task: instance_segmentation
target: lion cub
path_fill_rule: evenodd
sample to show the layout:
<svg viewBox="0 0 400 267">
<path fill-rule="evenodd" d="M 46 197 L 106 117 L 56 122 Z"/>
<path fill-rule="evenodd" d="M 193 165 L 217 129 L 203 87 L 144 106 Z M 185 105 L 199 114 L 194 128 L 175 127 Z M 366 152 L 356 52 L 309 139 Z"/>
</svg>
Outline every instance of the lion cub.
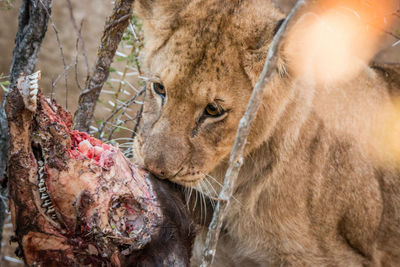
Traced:
<svg viewBox="0 0 400 267">
<path fill-rule="evenodd" d="M 391 131 L 383 114 L 393 109 L 389 86 L 399 87 L 396 83 L 386 83 L 381 72 L 366 66 L 354 77 L 330 86 L 291 75 L 291 61 L 286 61 L 283 50 L 277 72 L 270 84 L 254 123 L 245 150 L 245 159 L 218 246 L 214 266 L 400 266 L 400 166 L 395 152 L 382 149 Z M 264 63 L 269 44 L 279 23 L 284 17 L 268 0 L 227 1 L 219 0 L 136 0 L 135 7 L 144 24 L 145 42 L 143 65 L 151 82 L 147 88 L 140 131 L 134 145 L 138 162 L 163 179 L 168 179 L 189 188 L 194 188 L 213 199 L 221 188 L 229 156 L 234 140 L 238 123 L 246 108 L 249 97 Z M 205 231 L 199 231 L 191 264 L 198 265 Z"/>
</svg>

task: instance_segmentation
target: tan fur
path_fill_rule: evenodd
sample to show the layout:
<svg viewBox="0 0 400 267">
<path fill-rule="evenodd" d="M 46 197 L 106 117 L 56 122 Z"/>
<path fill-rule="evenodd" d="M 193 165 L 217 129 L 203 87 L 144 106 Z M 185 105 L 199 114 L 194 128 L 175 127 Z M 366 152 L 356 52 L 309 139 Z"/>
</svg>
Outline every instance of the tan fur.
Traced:
<svg viewBox="0 0 400 267">
<path fill-rule="evenodd" d="M 388 85 L 375 70 L 367 67 L 355 78 L 329 86 L 315 83 L 311 77 L 294 77 L 290 75 L 290 61 L 285 67 L 285 55 L 282 51 L 279 75 L 275 75 L 268 88 L 246 144 L 244 165 L 240 173 L 218 247 L 215 266 L 363 266 L 400 266 L 400 183 L 398 163 L 391 154 L 380 150 L 380 143 L 373 130 L 381 121 L 379 114 L 383 107 L 392 109 Z M 143 64 L 149 78 L 162 83 L 166 89 L 166 98 L 164 102 L 149 86 L 146 94 L 141 130 L 135 142 L 137 161 L 159 176 L 189 187 L 194 187 L 213 198 L 218 194 L 210 189 L 211 184 L 218 192 L 226 170 L 226 162 L 233 144 L 239 120 L 243 114 L 253 87 L 260 73 L 275 26 L 283 17 L 269 1 L 257 0 L 242 1 L 202 0 L 137 0 L 136 9 L 144 21 L 145 45 Z M 228 112 L 220 118 L 202 118 L 204 108 L 216 99 L 224 99 L 220 103 Z M 198 265 L 205 231 L 200 231 L 194 251 L 193 266 Z"/>
</svg>

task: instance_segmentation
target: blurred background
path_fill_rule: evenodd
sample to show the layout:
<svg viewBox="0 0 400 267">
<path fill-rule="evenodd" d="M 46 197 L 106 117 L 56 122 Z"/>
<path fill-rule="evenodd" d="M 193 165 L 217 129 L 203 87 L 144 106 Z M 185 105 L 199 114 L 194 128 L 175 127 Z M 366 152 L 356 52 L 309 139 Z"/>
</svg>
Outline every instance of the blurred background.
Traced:
<svg viewBox="0 0 400 267">
<path fill-rule="evenodd" d="M 36 69 L 42 71 L 42 78 L 40 84 L 46 95 L 50 96 L 73 113 L 76 109 L 80 92 L 84 88 L 86 79 L 89 73 L 93 71 L 97 55 L 97 49 L 99 45 L 106 19 L 112 12 L 113 4 L 111 0 L 100 1 L 96 0 L 60 0 L 53 2 L 52 16 L 40 53 Z M 110 77 L 104 87 L 96 108 L 95 118 L 90 131 L 107 142 L 118 143 L 128 156 L 132 155 L 130 148 L 142 102 L 144 82 L 146 78 L 140 75 L 140 65 L 138 61 L 138 56 L 142 43 L 141 23 L 134 18 L 126 31 L 111 69 Z M 18 15 L 21 0 L 0 0 L 0 87 L 0 100 L 4 94 L 4 90 L 7 86 L 7 76 L 9 72 L 15 36 L 17 31 Z M 375 61 L 387 63 L 400 63 L 400 45 L 395 45 L 400 38 L 400 24 L 399 13 L 393 15 L 398 21 L 385 33 L 378 52 L 375 57 Z M 15 248 L 14 244 L 10 245 L 10 239 L 12 235 L 12 227 L 9 216 L 4 229 L 0 259 L 0 266 L 23 266 L 23 262 L 14 255 Z M 288 13 L 296 1 L 292 0 L 272 0 L 284 13 Z M 78 40 L 79 33 L 82 37 L 83 43 Z"/>
</svg>

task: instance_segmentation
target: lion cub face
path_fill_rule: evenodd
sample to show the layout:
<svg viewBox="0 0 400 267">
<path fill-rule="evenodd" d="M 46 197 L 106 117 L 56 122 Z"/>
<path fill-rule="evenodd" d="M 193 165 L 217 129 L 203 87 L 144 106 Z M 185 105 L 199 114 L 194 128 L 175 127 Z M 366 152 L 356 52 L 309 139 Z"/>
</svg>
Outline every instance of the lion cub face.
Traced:
<svg viewBox="0 0 400 267">
<path fill-rule="evenodd" d="M 251 67 L 257 74 L 250 73 L 246 65 L 247 47 L 242 44 L 251 36 L 242 36 L 258 30 L 265 34 L 265 29 L 272 29 L 275 25 L 255 25 L 257 18 L 252 21 L 243 21 L 239 13 L 257 9 L 251 6 L 241 7 L 234 1 L 184 1 L 180 4 L 172 4 L 168 1 L 155 1 L 150 4 L 144 0 L 136 2 L 136 10 L 144 21 L 145 45 L 143 65 L 150 80 L 147 87 L 140 129 L 134 145 L 138 161 L 158 176 L 188 186 L 194 185 L 229 155 L 235 138 L 238 123 L 245 110 L 253 85 L 252 76 L 257 76 L 260 68 Z M 249 27 L 248 32 L 242 27 Z"/>
</svg>

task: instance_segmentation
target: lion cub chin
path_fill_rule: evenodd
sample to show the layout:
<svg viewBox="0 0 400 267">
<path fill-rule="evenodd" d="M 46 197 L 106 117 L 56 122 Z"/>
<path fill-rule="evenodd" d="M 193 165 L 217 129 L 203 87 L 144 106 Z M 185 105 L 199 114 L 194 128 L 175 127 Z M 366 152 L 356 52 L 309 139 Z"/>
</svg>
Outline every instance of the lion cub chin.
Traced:
<svg viewBox="0 0 400 267">
<path fill-rule="evenodd" d="M 253 124 L 245 150 L 245 159 L 217 248 L 214 266 L 400 266 L 400 183 L 398 153 L 386 141 L 395 139 L 393 124 L 397 118 L 390 92 L 399 89 L 398 79 L 386 81 L 389 72 L 383 68 L 373 69 L 361 63 L 351 77 L 327 83 L 310 75 L 296 75 L 296 49 L 302 47 L 298 40 L 288 38 L 281 50 L 277 73 L 269 84 L 261 107 Z M 284 16 L 267 0 L 230 1 L 214 0 L 136 0 L 135 8 L 143 23 L 145 42 L 142 64 L 150 80 L 145 97 L 140 130 L 134 144 L 137 160 L 159 177 L 201 191 L 213 201 L 221 188 L 228 158 L 233 144 L 238 123 L 246 108 L 249 97 L 263 66 L 270 41 Z M 192 261 L 193 266 L 198 266 L 206 230 L 199 229 Z M 195 203 L 204 219 L 204 200 Z M 313 20 L 315 16 L 308 16 L 299 21 L 306 23 Z M 213 206 L 207 204 L 209 212 Z"/>
</svg>

